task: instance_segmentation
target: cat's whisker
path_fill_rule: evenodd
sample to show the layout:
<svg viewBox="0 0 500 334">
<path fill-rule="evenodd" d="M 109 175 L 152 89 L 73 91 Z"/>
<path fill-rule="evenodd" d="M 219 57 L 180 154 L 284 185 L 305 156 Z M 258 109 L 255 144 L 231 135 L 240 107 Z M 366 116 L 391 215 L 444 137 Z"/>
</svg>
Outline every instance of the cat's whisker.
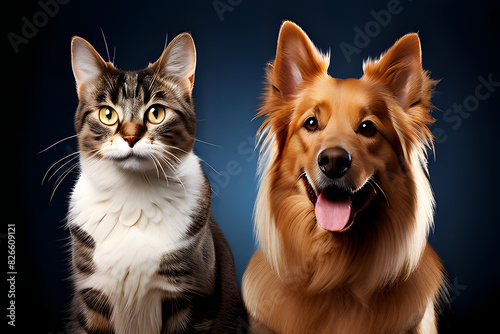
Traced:
<svg viewBox="0 0 500 334">
<path fill-rule="evenodd" d="M 151 159 L 156 169 L 157 175 L 158 181 L 160 177 L 159 174 L 159 170 L 153 155 L 151 154 L 148 155 L 152 158 Z"/>
<path fill-rule="evenodd" d="M 165 149 L 162 149 L 162 151 L 168 154 L 176 159 L 179 163 L 180 165 L 182 162 L 183 161 L 169 151 Z M 199 158 L 201 162 L 202 161 L 204 163 L 216 173 L 219 175 L 221 174 L 211 165 L 203 159 L 201 158 Z M 189 153 L 177 147 L 168 145 L 165 147 L 177 149 L 185 153 Z M 206 143 L 209 144 L 211 143 Z"/>
<path fill-rule="evenodd" d="M 209 188 L 211 188 L 211 192 L 215 194 L 219 199 L 223 199 L 218 195 L 217 191 L 216 193 L 212 187 Z"/>
<path fill-rule="evenodd" d="M 169 168 L 173 170 L 174 174 L 175 172 L 172 167 L 171 164 L 168 163 L 163 156 L 156 157 L 155 155 L 151 154 L 150 155 L 151 157 L 157 170 L 158 181 L 160 179 L 159 176 L 159 171 L 158 167 L 162 170 L 162 174 L 163 174 L 167 182 L 167 187 L 169 184 L 169 179 L 168 181 L 169 176 L 166 173 L 160 161 L 160 159 L 166 163 L 169 164 Z"/>
<path fill-rule="evenodd" d="M 178 175 L 177 176 L 175 165 L 174 167 L 173 162 L 169 161 L 167 156 L 161 155 L 160 156 L 160 157 L 169 167 L 172 171 L 175 177 L 181 185 L 183 187 L 186 197 L 187 195 L 187 191 L 182 181 Z"/>
<path fill-rule="evenodd" d="M 101 26 L 101 31 L 105 46 L 108 58 L 108 62 L 112 61 L 111 60 L 108 46 L 106 38 L 103 30 Z"/>
<path fill-rule="evenodd" d="M 69 163 L 75 159 L 78 158 L 78 154 L 82 153 L 80 152 L 82 151 L 77 151 L 69 154 L 58 160 L 51 165 L 43 176 L 41 184 L 45 184 L 45 181 L 50 181 L 54 176 L 58 174 L 59 171 Z M 53 172 L 49 178 L 47 179 L 48 173 L 52 170 L 62 161 L 69 158 L 74 155 L 77 155 L 70 159 L 65 162 L 54 171 Z M 94 153 L 100 151 L 100 149 L 95 149 L 88 151 L 88 153 Z M 65 170 L 63 173 L 66 172 Z"/>
<path fill-rule="evenodd" d="M 200 160 L 201 161 L 211 168 L 216 174 L 221 175 L 215 168 L 203 159 L 201 158 L 199 158 Z"/>
<path fill-rule="evenodd" d="M 168 185 L 168 178 L 165 171 L 157 157 L 156 157 L 153 155 L 150 156 L 157 162 L 158 166 L 161 170 L 164 176 L 167 183 L 167 187 Z"/>
<path fill-rule="evenodd" d="M 176 159 L 178 164 L 180 165 L 182 164 L 182 160 L 176 156 L 176 155 L 165 149 L 162 149 L 162 152 L 165 153 L 169 154 L 169 156 L 171 156 L 175 159 Z"/>
<path fill-rule="evenodd" d="M 50 202 L 51 202 L 56 191 L 62 182 L 73 170 L 74 169 L 80 165 L 77 163 L 75 163 L 70 167 L 60 176 L 58 178 L 56 181 L 55 185 L 50 198 L 49 201 Z"/>
<path fill-rule="evenodd" d="M 174 162 L 169 160 L 168 157 L 163 155 L 164 154 L 159 154 L 159 159 L 161 159 L 169 168 L 176 177 L 176 171 L 179 166 L 178 164 Z"/>
<path fill-rule="evenodd" d="M 60 143 L 69 139 L 74 138 L 78 136 L 78 134 L 74 134 L 76 135 L 72 135 L 59 140 L 53 144 L 51 145 L 36 154 L 40 154 L 46 152 L 46 151 Z"/>
<path fill-rule="evenodd" d="M 47 180 L 48 181 L 50 181 L 61 169 L 72 161 L 79 157 L 77 155 L 67 161 L 56 169 L 52 174 Z M 49 172 L 55 164 L 56 164 L 60 161 L 69 157 L 70 156 L 67 156 L 62 159 L 60 159 L 54 164 L 49 168 L 45 174 L 42 179 L 42 185 L 45 181 L 45 177 L 46 178 Z M 76 152 L 74 153 L 79 153 L 80 152 Z M 71 154 L 72 156 L 73 154 L 73 153 Z"/>
<path fill-rule="evenodd" d="M 151 90 L 160 72 L 161 67 L 160 64 L 156 67 L 156 68 L 152 78 L 150 82 L 149 87 L 148 89 Z"/>
<path fill-rule="evenodd" d="M 187 192 L 186 188 L 183 183 L 181 179 L 175 174 L 176 177 L 179 182 L 184 190 L 184 194 L 187 198 Z"/>
<path fill-rule="evenodd" d="M 178 147 L 169 145 L 163 145 L 164 147 L 169 148 L 176 149 L 186 154 L 190 153 Z"/>
<path fill-rule="evenodd" d="M 113 66 L 116 66 L 114 65 L 115 61 L 116 51 L 116 47 L 115 45 L 114 49 L 112 63 Z"/>
<path fill-rule="evenodd" d="M 78 151 L 71 153 L 58 160 L 51 165 L 43 176 L 41 184 L 44 184 L 46 178 L 50 171 L 58 164 L 62 161 L 74 155 L 78 155 L 72 158 L 67 161 L 54 171 L 47 181 L 50 181 L 54 175 L 56 175 L 58 171 L 62 168 L 67 164 L 73 160 L 78 157 L 79 151 Z"/>
<path fill-rule="evenodd" d="M 215 144 L 202 140 L 201 140 L 197 138 L 193 139 L 198 142 L 199 142 L 212 146 L 221 148 L 219 147 L 221 147 L 223 146 Z"/>
</svg>

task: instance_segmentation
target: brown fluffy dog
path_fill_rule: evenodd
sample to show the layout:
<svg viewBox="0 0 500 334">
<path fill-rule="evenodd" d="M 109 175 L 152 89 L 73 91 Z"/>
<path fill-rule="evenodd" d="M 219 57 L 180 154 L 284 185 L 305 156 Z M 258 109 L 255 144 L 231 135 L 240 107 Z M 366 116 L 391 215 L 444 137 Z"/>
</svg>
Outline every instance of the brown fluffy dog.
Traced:
<svg viewBox="0 0 500 334">
<path fill-rule="evenodd" d="M 329 56 L 321 54 L 302 30 L 292 22 L 285 22 L 281 27 L 275 61 L 269 65 L 263 106 L 258 115 L 266 118 L 260 130 L 262 178 L 255 209 L 256 232 L 261 245 L 249 264 L 243 279 L 243 297 L 252 319 L 252 332 L 308 333 L 437 333 L 435 311 L 444 275 L 440 259 L 427 242 L 428 231 L 432 225 L 434 202 L 426 171 L 426 149 L 432 146 L 432 135 L 427 125 L 435 120 L 430 115 L 430 96 L 435 83 L 422 68 L 420 44 L 417 34 L 407 34 L 377 60 L 364 63 L 364 76 L 360 79 L 336 79 L 328 75 Z"/>
</svg>

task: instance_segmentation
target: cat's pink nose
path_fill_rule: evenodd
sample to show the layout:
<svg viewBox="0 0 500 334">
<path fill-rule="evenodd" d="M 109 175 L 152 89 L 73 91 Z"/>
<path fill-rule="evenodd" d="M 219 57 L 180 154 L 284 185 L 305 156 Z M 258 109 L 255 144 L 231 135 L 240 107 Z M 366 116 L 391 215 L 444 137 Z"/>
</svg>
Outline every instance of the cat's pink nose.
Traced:
<svg viewBox="0 0 500 334">
<path fill-rule="evenodd" d="M 122 137 L 124 140 L 128 142 L 130 148 L 131 146 L 131 149 L 140 138 L 136 136 L 126 136 Z"/>
</svg>

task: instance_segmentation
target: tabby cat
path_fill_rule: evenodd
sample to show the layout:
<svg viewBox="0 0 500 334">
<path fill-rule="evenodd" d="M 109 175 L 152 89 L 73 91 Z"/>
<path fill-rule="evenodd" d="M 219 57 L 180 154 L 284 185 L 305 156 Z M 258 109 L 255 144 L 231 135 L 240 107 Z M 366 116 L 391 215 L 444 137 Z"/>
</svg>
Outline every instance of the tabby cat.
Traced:
<svg viewBox="0 0 500 334">
<path fill-rule="evenodd" d="M 88 42 L 78 36 L 72 39 L 72 63 L 79 101 L 75 116 L 75 123 L 80 153 L 80 176 L 72 192 L 68 217 L 68 226 L 71 236 L 73 278 L 75 290 L 72 307 L 72 325 L 74 333 L 234 333 L 245 312 L 237 287 L 233 257 L 227 242 L 211 215 L 211 187 L 201 168 L 199 159 L 193 152 L 196 124 L 192 93 L 196 60 L 194 43 L 189 33 L 182 33 L 172 40 L 159 59 L 144 69 L 137 71 L 123 71 L 104 61 Z"/>
</svg>

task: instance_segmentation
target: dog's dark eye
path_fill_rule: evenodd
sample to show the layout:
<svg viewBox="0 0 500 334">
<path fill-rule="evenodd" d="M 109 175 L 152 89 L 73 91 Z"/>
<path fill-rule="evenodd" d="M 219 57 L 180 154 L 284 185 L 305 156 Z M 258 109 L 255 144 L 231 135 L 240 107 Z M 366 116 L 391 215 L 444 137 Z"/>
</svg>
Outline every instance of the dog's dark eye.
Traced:
<svg viewBox="0 0 500 334">
<path fill-rule="evenodd" d="M 310 117 L 308 118 L 307 118 L 304 124 L 304 127 L 309 131 L 314 131 L 318 129 L 318 120 L 314 117 Z"/>
<path fill-rule="evenodd" d="M 359 133 L 366 137 L 370 137 L 374 135 L 377 131 L 377 130 L 374 124 L 370 121 L 363 121 L 357 130 L 357 133 Z"/>
</svg>

